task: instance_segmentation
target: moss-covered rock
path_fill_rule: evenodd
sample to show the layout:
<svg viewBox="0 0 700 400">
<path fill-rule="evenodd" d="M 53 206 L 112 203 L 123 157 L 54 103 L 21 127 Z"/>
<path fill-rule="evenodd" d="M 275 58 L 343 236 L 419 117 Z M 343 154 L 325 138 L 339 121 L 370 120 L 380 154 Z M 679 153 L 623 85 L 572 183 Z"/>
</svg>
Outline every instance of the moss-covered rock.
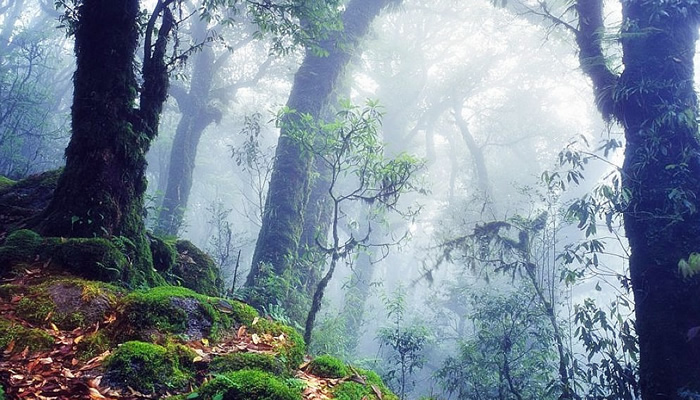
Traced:
<svg viewBox="0 0 700 400">
<path fill-rule="evenodd" d="M 130 387 L 142 392 L 161 392 L 168 389 L 183 389 L 194 376 L 194 370 L 191 360 L 197 355 L 181 345 L 170 345 L 166 347 L 154 344 L 136 341 L 129 341 L 118 347 L 105 361 L 106 372 L 105 377 L 111 385 L 122 387 Z"/>
<path fill-rule="evenodd" d="M 366 381 L 363 385 L 355 380 L 343 382 L 334 388 L 332 392 L 336 399 L 341 400 L 354 400 L 358 399 L 377 400 L 399 400 L 397 396 L 386 387 L 379 376 L 372 371 L 363 370 L 355 367 L 352 372 L 359 375 L 358 380 Z M 375 390 L 381 391 L 382 396 L 378 397 Z"/>
<path fill-rule="evenodd" d="M 17 182 L 4 176 L 0 176 L 0 191 L 4 190 L 8 188 L 16 183 Z"/>
<path fill-rule="evenodd" d="M 3 185 L 0 182 L 0 239 L 6 236 L 7 232 L 26 226 L 27 222 L 38 215 L 45 209 L 51 199 L 59 177 L 62 170 L 58 169 L 31 176 L 12 184 L 5 180 Z"/>
<path fill-rule="evenodd" d="M 309 365 L 307 371 L 317 376 L 328 378 L 340 378 L 349 375 L 349 370 L 345 363 L 338 359 L 329 355 L 323 355 L 316 357 Z"/>
<path fill-rule="evenodd" d="M 291 371 L 287 369 L 284 361 L 270 354 L 242 352 L 236 352 L 214 358 L 209 365 L 210 372 L 217 374 L 235 371 L 245 369 L 254 369 L 264 371 L 276 375 L 287 376 L 291 376 Z"/>
<path fill-rule="evenodd" d="M 199 249 L 193 244 L 186 240 L 178 240 L 175 245 L 178 254 L 176 264 L 165 277 L 170 284 L 183 286 L 200 293 L 212 296 L 220 296 L 223 292 L 223 281 L 218 267 L 211 257 Z"/>
<path fill-rule="evenodd" d="M 115 328 L 116 335 L 123 339 L 134 339 L 149 340 L 170 335 L 180 335 L 187 339 L 199 339 L 205 337 L 212 337 L 216 339 L 224 329 L 232 327 L 237 322 L 231 318 L 233 314 L 227 313 L 229 309 L 233 309 L 235 304 L 225 300 L 204 296 L 184 287 L 168 286 L 163 286 L 147 290 L 133 292 L 123 298 L 119 306 L 118 324 Z"/>
<path fill-rule="evenodd" d="M 86 327 L 103 320 L 106 313 L 116 305 L 117 298 L 121 295 L 121 289 L 105 283 L 74 278 L 59 278 L 46 281 L 38 285 L 29 287 L 23 294 L 22 299 L 16 304 L 16 315 L 21 318 L 35 325 L 42 325 L 53 323 L 63 329 L 71 330 L 80 327 Z"/>
<path fill-rule="evenodd" d="M 284 339 L 281 341 L 276 349 L 279 353 L 280 357 L 284 359 L 289 369 L 294 371 L 303 362 L 306 346 L 303 338 L 300 333 L 293 328 L 276 321 L 272 321 L 267 319 L 259 319 L 256 323 L 251 325 L 250 329 L 252 333 L 263 334 L 268 334 L 278 338 L 281 334 Z"/>
<path fill-rule="evenodd" d="M 15 351 L 21 351 L 27 347 L 32 351 L 40 351 L 49 349 L 53 345 L 54 341 L 52 337 L 42 330 L 33 328 L 27 328 L 13 321 L 0 317 L 0 349 L 6 349 L 11 343 Z"/>
<path fill-rule="evenodd" d="M 165 277 L 172 273 L 172 271 L 178 259 L 178 253 L 176 248 L 174 239 L 168 239 L 150 234 L 148 234 L 154 267 L 158 272 Z"/>
<path fill-rule="evenodd" d="M 13 232 L 7 237 L 4 244 L 0 248 L 0 276 L 4 275 L 14 267 L 19 266 L 25 266 L 35 261 L 41 252 L 40 248 L 42 241 L 42 237 L 32 230 L 22 229 Z"/>
<path fill-rule="evenodd" d="M 297 388 L 288 386 L 284 381 L 268 373 L 257 370 L 246 369 L 224 374 L 210 381 L 199 389 L 197 399 L 207 400 L 211 400 L 215 398 L 223 400 L 302 400 L 301 391 Z"/>
<path fill-rule="evenodd" d="M 102 238 L 73 238 L 69 239 L 57 238 L 47 238 L 46 243 L 47 247 L 47 257 L 51 257 L 55 266 L 84 278 L 98 280 L 106 282 L 120 282 L 131 265 L 120 246 L 112 241 Z"/>
</svg>

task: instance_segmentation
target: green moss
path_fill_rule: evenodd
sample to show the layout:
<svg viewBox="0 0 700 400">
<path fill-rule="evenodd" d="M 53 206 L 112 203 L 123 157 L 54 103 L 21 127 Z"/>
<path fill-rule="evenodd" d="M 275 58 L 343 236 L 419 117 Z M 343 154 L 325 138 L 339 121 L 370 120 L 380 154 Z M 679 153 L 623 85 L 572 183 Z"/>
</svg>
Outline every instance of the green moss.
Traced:
<svg viewBox="0 0 700 400">
<path fill-rule="evenodd" d="M 111 341 L 101 329 L 100 331 L 95 332 L 85 335 L 77 345 L 77 349 L 76 353 L 78 358 L 84 361 L 88 360 L 101 354 L 110 349 L 112 345 Z"/>
<path fill-rule="evenodd" d="M 0 176 L 0 191 L 4 190 L 4 189 L 8 188 L 16 183 L 16 181 L 10 179 L 4 176 Z"/>
<path fill-rule="evenodd" d="M 89 281 L 77 278 L 60 278 L 47 281 L 35 286 L 29 287 L 23 298 L 16 304 L 16 315 L 21 318 L 35 325 L 44 325 L 52 322 L 62 329 L 70 330 L 80 327 L 84 327 L 102 321 L 106 312 L 116 304 L 117 298 L 122 290 L 106 283 L 94 281 Z"/>
<path fill-rule="evenodd" d="M 173 268 L 176 264 L 178 255 L 174 240 L 168 240 L 164 238 L 150 234 L 149 235 L 150 247 L 152 255 L 154 267 L 158 272 L 164 276 L 168 276 Z"/>
<path fill-rule="evenodd" d="M 13 232 L 7 237 L 3 246 L 0 246 L 0 275 L 7 273 L 13 267 L 28 264 L 34 261 L 41 251 L 40 246 L 42 242 L 42 238 L 36 232 L 26 229 L 22 229 Z"/>
<path fill-rule="evenodd" d="M 32 351 L 38 351 L 47 350 L 54 344 L 54 339 L 45 332 L 39 329 L 27 328 L 12 321 L 0 317 L 0 349 L 5 348 L 12 342 L 14 342 L 14 351 L 22 351 L 26 346 Z"/>
<path fill-rule="evenodd" d="M 126 270 L 130 267 L 130 263 L 122 249 L 116 244 L 109 240 L 102 238 L 73 238 L 69 239 L 59 238 L 46 238 L 46 244 L 49 248 L 47 256 L 51 257 L 54 262 L 63 269 L 83 278 L 98 280 L 106 282 L 121 282 Z"/>
<path fill-rule="evenodd" d="M 365 385 L 352 381 L 346 381 L 337 386 L 333 389 L 333 393 L 336 399 L 341 400 L 353 400 L 365 398 L 371 400 L 398 400 L 398 396 L 391 392 L 384 384 L 379 376 L 372 371 L 364 370 L 355 367 L 352 372 L 356 372 L 365 379 L 366 383 Z M 373 386 L 377 388 L 383 394 L 381 399 L 376 396 Z"/>
<path fill-rule="evenodd" d="M 236 352 L 214 358 L 208 367 L 212 373 L 222 373 L 246 369 L 254 369 L 264 371 L 276 375 L 291 375 L 290 371 L 286 369 L 284 362 L 270 354 L 256 353 L 248 353 Z"/>
<path fill-rule="evenodd" d="M 205 337 L 218 338 L 224 329 L 232 327 L 235 322 L 227 312 L 231 303 L 221 299 L 213 298 L 199 294 L 187 288 L 172 286 L 163 286 L 144 291 L 135 291 L 124 298 L 119 308 L 120 324 L 117 328 L 117 333 L 123 338 L 129 339 L 138 338 L 146 339 L 142 333 L 183 335 L 190 339 Z M 225 309 L 219 306 L 220 302 L 226 305 Z"/>
<path fill-rule="evenodd" d="M 256 333 L 260 334 L 267 333 L 277 337 L 284 333 L 285 341 L 276 349 L 279 353 L 279 356 L 286 364 L 290 370 L 295 370 L 303 361 L 305 353 L 305 343 L 303 337 L 294 328 L 275 321 L 271 321 L 267 319 L 260 319 L 257 323 L 250 326 L 251 333 Z"/>
<path fill-rule="evenodd" d="M 207 254 L 203 252 L 190 242 L 185 240 L 180 240 L 175 243 L 178 255 L 176 263 L 170 274 L 164 276 L 169 284 L 181 285 L 200 293 L 212 296 L 219 296 L 223 291 L 223 281 L 221 278 L 220 271 L 215 262 Z"/>
<path fill-rule="evenodd" d="M 313 374 L 321 377 L 332 378 L 341 378 L 348 375 L 349 371 L 346 365 L 340 360 L 329 355 L 321 355 L 313 360 L 309 365 L 308 371 Z"/>
<path fill-rule="evenodd" d="M 200 388 L 198 398 L 204 400 L 210 400 L 216 397 L 222 400 L 302 400 L 301 391 L 297 388 L 291 388 L 278 378 L 268 373 L 257 370 L 244 369 L 239 371 L 231 372 L 217 377 Z"/>
<path fill-rule="evenodd" d="M 186 351 L 181 348 L 184 346 L 173 346 L 165 347 L 154 344 L 136 341 L 131 341 L 123 344 L 119 347 L 105 360 L 106 372 L 105 377 L 110 383 L 121 386 L 128 386 L 142 392 L 159 392 L 169 389 L 183 389 L 194 376 L 194 371 L 183 355 Z"/>
</svg>

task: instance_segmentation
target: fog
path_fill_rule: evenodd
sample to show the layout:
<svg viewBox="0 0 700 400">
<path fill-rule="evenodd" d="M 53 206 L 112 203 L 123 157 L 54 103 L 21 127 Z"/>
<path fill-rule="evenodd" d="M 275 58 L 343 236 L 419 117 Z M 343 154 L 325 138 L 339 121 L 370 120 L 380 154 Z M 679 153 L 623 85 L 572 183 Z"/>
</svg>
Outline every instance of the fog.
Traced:
<svg viewBox="0 0 700 400">
<path fill-rule="evenodd" d="M 372 103 L 381 114 L 376 131 L 384 161 L 406 154 L 414 155 L 417 168 L 395 202 L 385 207 L 365 201 L 344 202 L 336 222 L 339 243 L 366 242 L 343 253 L 326 289 L 314 327 L 311 354 L 329 353 L 350 363 L 377 371 L 397 394 L 407 399 L 557 398 L 562 383 L 558 371 L 563 364 L 577 393 L 612 390 L 600 382 L 606 360 L 614 360 L 631 375 L 637 369 L 634 352 L 625 348 L 633 306 L 626 282 L 628 247 L 614 201 L 622 196 L 619 179 L 624 141 L 620 127 L 602 120 L 589 79 L 581 72 L 575 39 L 562 22 L 574 23 L 564 5 L 552 4 L 550 10 L 562 23 L 526 11 L 527 2 L 497 7 L 488 1 L 406 0 L 392 3 L 375 18 L 367 34 L 358 41 L 319 119 L 331 121 L 341 114 L 343 101 L 360 111 Z M 275 34 L 257 35 L 255 25 L 241 13 L 232 24 L 200 21 L 196 15 L 180 22 L 171 73 L 170 96 L 161 117 L 159 133 L 148 154 L 148 229 L 189 239 L 219 262 L 229 296 L 247 301 L 246 282 L 259 239 L 281 126 L 286 119 L 279 114 L 290 98 L 296 73 L 305 58 L 303 46 L 283 38 L 284 51 L 275 50 Z M 0 69 L 1 89 L 0 174 L 16 179 L 60 165 L 70 131 L 70 73 L 73 63 L 71 44 L 50 5 L 5 0 L 0 21 Z M 309 309 L 311 302 L 291 306 L 288 292 L 263 305 L 265 314 L 305 329 L 296 308 Z M 164 206 L 174 163 L 191 164 L 191 186 L 172 189 L 185 204 Z M 354 171 L 339 173 L 336 191 L 350 190 L 362 180 Z M 159 227 L 159 215 L 168 207 L 181 213 L 181 220 L 168 228 Z M 613 30 L 606 44 L 611 68 L 621 68 Z M 310 261 L 319 271 L 316 281 L 328 270 L 332 256 Z M 8 107 L 12 92 L 25 96 L 20 114 Z M 329 233 L 316 242 L 330 248 L 334 237 Z M 36 111 L 37 103 L 52 104 L 48 115 Z M 179 143 L 175 134 L 188 128 L 191 136 Z M 170 159 L 173 146 L 184 146 L 179 158 Z M 612 27 L 620 10 L 606 11 Z M 32 86 L 13 89 L 27 75 Z M 14 115 L 23 115 L 21 128 Z"/>
</svg>

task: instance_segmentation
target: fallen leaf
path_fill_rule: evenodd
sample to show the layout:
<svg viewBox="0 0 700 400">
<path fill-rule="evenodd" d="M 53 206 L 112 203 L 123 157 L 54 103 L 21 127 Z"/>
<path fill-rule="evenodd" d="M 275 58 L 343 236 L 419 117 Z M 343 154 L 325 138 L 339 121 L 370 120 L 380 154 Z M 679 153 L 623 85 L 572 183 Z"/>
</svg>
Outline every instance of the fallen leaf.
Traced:
<svg viewBox="0 0 700 400">
<path fill-rule="evenodd" d="M 375 385 L 373 384 L 371 385 L 372 389 L 379 400 L 382 400 L 383 398 L 383 396 L 381 390 Z"/>
<path fill-rule="evenodd" d="M 253 343 L 257 345 L 258 344 L 260 343 L 260 339 L 257 334 L 256 335 L 255 333 L 251 335 L 251 339 Z"/>
<path fill-rule="evenodd" d="M 204 338 L 202 338 L 201 341 L 204 346 L 208 346 L 209 344 L 209 343 L 208 339 Z"/>
<path fill-rule="evenodd" d="M 259 317 L 255 317 L 252 323 L 252 325 L 254 325 L 259 321 Z"/>
<path fill-rule="evenodd" d="M 237 332 L 237 336 L 238 338 L 242 338 L 244 335 L 245 337 L 246 329 L 245 325 L 241 325 L 238 330 Z"/>
<path fill-rule="evenodd" d="M 14 350 L 15 344 L 16 344 L 14 339 L 7 344 L 5 351 L 4 349 L 4 353 L 6 354 L 10 354 Z"/>
<path fill-rule="evenodd" d="M 50 324 L 50 325 L 53 331 L 55 332 L 59 332 L 59 330 L 57 326 L 53 323 Z"/>
<path fill-rule="evenodd" d="M 73 339 L 73 343 L 76 344 L 80 343 L 84 337 L 84 335 L 80 335 L 78 336 Z"/>
<path fill-rule="evenodd" d="M 91 399 L 96 400 L 100 400 L 107 399 L 107 397 L 103 396 L 97 389 L 90 387 L 89 390 L 89 395 Z"/>
</svg>

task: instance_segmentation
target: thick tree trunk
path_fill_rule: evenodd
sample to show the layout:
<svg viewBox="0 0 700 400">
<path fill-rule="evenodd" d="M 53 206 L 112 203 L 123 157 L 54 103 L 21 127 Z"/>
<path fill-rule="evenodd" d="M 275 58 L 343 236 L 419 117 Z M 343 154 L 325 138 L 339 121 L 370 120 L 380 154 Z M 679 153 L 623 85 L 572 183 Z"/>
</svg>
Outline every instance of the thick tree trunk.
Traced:
<svg viewBox="0 0 700 400">
<path fill-rule="evenodd" d="M 254 287 L 262 285 L 268 274 L 281 275 L 292 270 L 294 261 L 300 242 L 304 224 L 304 211 L 308 200 L 312 160 L 311 156 L 302 151 L 301 145 L 290 138 L 287 132 L 298 122 L 300 114 L 308 114 L 317 119 L 330 99 L 339 77 L 347 64 L 360 38 L 366 34 L 372 21 L 391 0 L 352 0 L 348 5 L 343 15 L 344 32 L 333 35 L 320 46 L 329 53 L 324 57 L 307 50 L 305 58 L 295 76 L 293 88 L 287 103 L 288 107 L 297 113 L 288 117 L 282 127 L 264 211 L 262 225 L 257 241 L 250 272 L 245 286 Z M 276 299 L 270 298 L 249 299 L 257 308 L 271 303 L 275 303 Z"/>
<path fill-rule="evenodd" d="M 79 7 L 80 19 L 77 24 L 75 34 L 75 49 L 77 60 L 77 69 L 74 76 L 74 99 L 72 109 L 72 136 L 66 152 L 66 166 L 60 178 L 53 198 L 37 227 L 44 235 L 74 237 L 106 237 L 123 236 L 133 243 L 135 271 L 122 279 L 131 283 L 153 283 L 156 278 L 153 272 L 151 256 L 143 219 L 144 194 L 146 189 L 145 169 L 146 163 L 145 155 L 157 131 L 158 120 L 167 88 L 167 73 L 163 61 L 163 55 L 172 20 L 169 10 L 164 8 L 164 21 L 154 46 L 147 46 L 148 51 L 144 66 L 144 82 L 139 109 L 134 108 L 138 91 L 133 65 L 139 36 L 139 0 L 117 0 L 109 1 L 85 0 Z"/>
<path fill-rule="evenodd" d="M 618 79 L 605 68 L 600 48 L 602 4 L 601 0 L 579 0 L 577 6 L 580 16 L 577 40 L 581 49 L 582 68 L 592 78 L 601 110 L 606 117 L 613 117 L 624 126 L 626 140 L 625 159 L 623 167 L 623 186 L 631 197 L 624 213 L 624 223 L 631 250 L 630 271 L 635 300 L 636 328 L 639 339 L 641 391 L 643 399 L 678 399 L 685 392 L 696 396 L 700 389 L 700 337 L 691 334 L 700 324 L 700 280 L 699 275 L 684 277 L 679 268 L 679 261 L 700 250 L 700 145 L 698 141 L 698 109 L 694 83 L 693 59 L 698 31 L 698 6 L 683 1 L 666 3 L 638 1 L 623 2 L 624 29 L 622 39 L 624 71 Z"/>
</svg>

